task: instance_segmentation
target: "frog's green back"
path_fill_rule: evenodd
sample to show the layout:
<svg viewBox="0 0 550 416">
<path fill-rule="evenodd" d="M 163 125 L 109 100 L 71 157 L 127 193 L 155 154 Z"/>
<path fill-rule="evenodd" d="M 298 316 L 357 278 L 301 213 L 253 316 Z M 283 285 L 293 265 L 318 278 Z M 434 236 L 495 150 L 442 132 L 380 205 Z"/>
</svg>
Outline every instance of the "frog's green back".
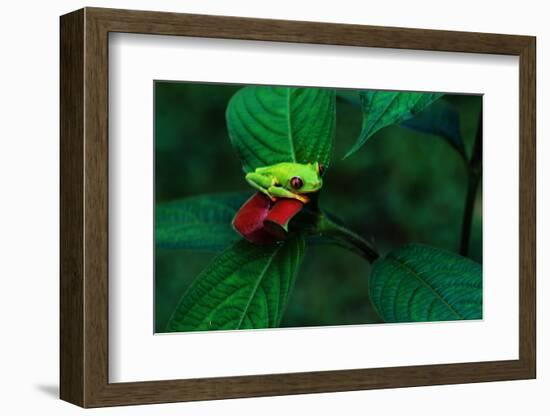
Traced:
<svg viewBox="0 0 550 416">
<path fill-rule="evenodd" d="M 269 166 L 257 168 L 255 172 L 259 173 L 271 175 L 275 177 L 283 187 L 290 189 L 289 183 L 292 178 L 297 177 L 301 178 L 304 183 L 303 189 L 299 190 L 302 192 L 306 192 L 320 189 L 322 185 L 322 180 L 319 174 L 318 164 L 305 164 L 289 162 L 283 162 Z"/>
</svg>

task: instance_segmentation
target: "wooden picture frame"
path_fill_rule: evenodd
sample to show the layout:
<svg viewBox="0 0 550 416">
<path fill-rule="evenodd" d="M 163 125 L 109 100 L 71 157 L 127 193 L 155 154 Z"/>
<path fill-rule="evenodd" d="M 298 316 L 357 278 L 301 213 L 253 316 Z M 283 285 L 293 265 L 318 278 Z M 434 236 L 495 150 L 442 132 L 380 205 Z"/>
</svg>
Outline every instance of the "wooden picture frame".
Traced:
<svg viewBox="0 0 550 416">
<path fill-rule="evenodd" d="M 63 16 L 60 21 L 61 37 L 61 169 L 60 368 L 60 395 L 62 399 L 83 407 L 91 407 L 342 391 L 536 378 L 535 275 L 536 224 L 535 197 L 535 93 L 535 37 L 306 22 L 92 8 L 85 8 Z M 520 74 L 520 184 L 519 355 L 518 360 L 348 370 L 124 383 L 109 383 L 108 374 L 108 116 L 108 35 L 115 32 L 269 41 L 509 55 L 519 56 Z"/>
</svg>

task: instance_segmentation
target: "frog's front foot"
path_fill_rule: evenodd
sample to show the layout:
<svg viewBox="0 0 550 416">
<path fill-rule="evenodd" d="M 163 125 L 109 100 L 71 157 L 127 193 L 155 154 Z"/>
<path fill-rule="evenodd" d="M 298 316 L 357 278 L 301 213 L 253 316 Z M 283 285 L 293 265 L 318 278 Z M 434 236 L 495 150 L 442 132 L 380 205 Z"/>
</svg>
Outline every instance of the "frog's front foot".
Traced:
<svg viewBox="0 0 550 416">
<path fill-rule="evenodd" d="M 296 199 L 297 199 L 304 204 L 306 204 L 310 201 L 309 197 L 308 197 L 304 195 L 296 195 Z"/>
</svg>

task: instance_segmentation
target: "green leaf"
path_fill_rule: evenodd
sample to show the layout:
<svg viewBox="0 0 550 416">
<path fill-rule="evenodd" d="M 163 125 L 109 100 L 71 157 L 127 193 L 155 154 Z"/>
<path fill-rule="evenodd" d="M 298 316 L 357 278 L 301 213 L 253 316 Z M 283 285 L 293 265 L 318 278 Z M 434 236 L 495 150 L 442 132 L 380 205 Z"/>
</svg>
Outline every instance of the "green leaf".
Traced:
<svg viewBox="0 0 550 416">
<path fill-rule="evenodd" d="M 260 246 L 249 243 L 243 240 L 230 247 L 216 258 L 211 263 L 196 279 L 184 295 L 167 325 L 167 331 L 175 332 L 201 330 L 266 328 L 279 326 L 293 286 L 297 270 L 302 260 L 304 249 L 303 237 L 296 237 L 276 245 L 268 246 Z"/>
<path fill-rule="evenodd" d="M 327 166 L 329 165 L 335 131 L 335 95 L 332 89 L 255 86 L 248 86 L 240 90 L 231 98 L 226 113 L 228 130 L 231 141 L 239 156 L 246 172 L 253 171 L 256 167 L 266 166 L 282 162 L 296 162 L 300 163 L 319 162 Z"/>
<path fill-rule="evenodd" d="M 345 156 L 345 158 L 359 150 L 372 135 L 383 128 L 393 124 L 399 123 L 414 116 L 422 111 L 432 103 L 443 95 L 442 93 L 397 92 L 387 91 L 374 91 L 366 90 L 360 92 L 361 105 L 363 114 L 363 120 L 361 133 L 357 141 L 348 152 Z"/>
<path fill-rule="evenodd" d="M 239 234 L 234 231 L 231 225 L 231 221 L 242 204 L 250 197 L 250 193 L 221 193 L 223 194 L 204 195 L 196 196 L 170 202 L 157 204 L 156 211 L 155 235 L 157 248 L 180 248 L 210 251 L 221 251 L 230 244 L 240 239 Z"/>
<path fill-rule="evenodd" d="M 393 251 L 384 258 L 375 262 L 369 279 L 369 290 L 371 299 L 379 314 L 385 322 L 413 322 L 482 319 L 482 268 L 478 263 L 450 252 L 426 246 L 411 244 Z"/>
<path fill-rule="evenodd" d="M 443 100 L 438 100 L 430 107 L 429 111 L 423 111 L 416 116 L 412 118 L 405 120 L 402 125 L 411 129 L 425 133 L 436 135 L 446 140 L 454 149 L 458 151 L 460 155 L 466 158 L 466 153 L 460 130 L 460 126 L 459 115 L 456 109 L 449 103 Z"/>
</svg>

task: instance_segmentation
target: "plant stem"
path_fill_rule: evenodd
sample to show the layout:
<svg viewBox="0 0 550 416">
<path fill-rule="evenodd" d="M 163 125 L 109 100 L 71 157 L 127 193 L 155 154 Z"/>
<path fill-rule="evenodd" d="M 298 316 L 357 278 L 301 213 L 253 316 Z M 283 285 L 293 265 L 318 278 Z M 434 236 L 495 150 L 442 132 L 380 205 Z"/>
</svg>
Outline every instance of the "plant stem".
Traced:
<svg viewBox="0 0 550 416">
<path fill-rule="evenodd" d="M 380 256 L 371 243 L 366 240 L 361 236 L 353 231 L 343 226 L 336 223 L 324 215 L 321 215 L 318 226 L 318 231 L 322 234 L 332 237 L 344 244 L 344 246 L 359 255 L 365 258 L 369 263 L 373 263 Z"/>
<path fill-rule="evenodd" d="M 459 253 L 463 256 L 467 256 L 469 252 L 469 247 L 474 207 L 477 191 L 481 177 L 482 171 L 482 109 L 480 109 L 478 127 L 470 161 L 467 165 L 468 175 L 468 181 L 466 197 L 464 206 L 461 239 Z"/>
</svg>

